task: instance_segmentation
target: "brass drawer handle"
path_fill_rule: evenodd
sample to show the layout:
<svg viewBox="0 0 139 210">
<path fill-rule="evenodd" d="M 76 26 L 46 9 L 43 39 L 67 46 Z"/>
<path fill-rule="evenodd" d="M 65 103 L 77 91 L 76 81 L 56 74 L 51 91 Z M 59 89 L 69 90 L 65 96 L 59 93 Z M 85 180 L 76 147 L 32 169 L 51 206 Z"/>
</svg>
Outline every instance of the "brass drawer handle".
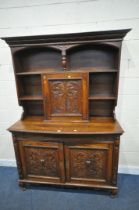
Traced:
<svg viewBox="0 0 139 210">
<path fill-rule="evenodd" d="M 86 160 L 86 164 L 89 165 L 91 164 L 91 160 Z"/>
<path fill-rule="evenodd" d="M 43 164 L 45 161 L 46 160 L 42 159 L 39 161 Z"/>
</svg>

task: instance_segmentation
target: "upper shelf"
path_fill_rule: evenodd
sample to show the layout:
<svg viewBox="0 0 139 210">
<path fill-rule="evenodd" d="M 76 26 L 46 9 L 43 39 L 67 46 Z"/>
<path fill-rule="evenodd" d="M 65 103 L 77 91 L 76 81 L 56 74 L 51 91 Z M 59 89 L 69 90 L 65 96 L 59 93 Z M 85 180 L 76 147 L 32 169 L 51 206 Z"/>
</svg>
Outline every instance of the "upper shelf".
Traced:
<svg viewBox="0 0 139 210">
<path fill-rule="evenodd" d="M 64 70 L 75 71 L 81 70 L 90 72 L 93 71 L 112 71 L 119 68 L 118 58 L 119 56 L 120 51 L 119 49 L 109 45 L 105 44 L 101 44 L 97 43 L 93 44 L 89 43 L 91 44 L 86 44 L 75 46 L 71 48 L 66 51 L 55 49 L 48 47 L 44 47 L 38 46 L 21 49 L 18 50 L 14 52 L 13 57 L 14 62 L 15 66 L 15 72 L 18 73 L 31 72 L 60 71 Z"/>
<path fill-rule="evenodd" d="M 29 100 L 43 100 L 43 97 L 41 96 L 23 96 L 18 98 L 20 99 L 18 100 L 24 100 L 22 101 Z"/>
<path fill-rule="evenodd" d="M 114 96 L 109 96 L 105 95 L 107 96 L 103 96 L 99 95 L 101 96 L 97 95 L 95 96 L 89 96 L 89 98 L 87 99 L 92 100 L 116 100 L 116 97 Z"/>
<path fill-rule="evenodd" d="M 109 72 L 107 73 L 112 72 L 118 72 L 118 69 L 103 68 L 97 67 L 99 68 L 91 67 L 85 67 L 83 68 L 77 68 L 71 69 L 67 69 L 68 72 L 87 72 L 92 73 L 90 72 L 95 73 L 104 73 L 107 72 L 105 73 Z M 62 69 L 56 69 L 46 68 L 44 69 L 36 69 L 34 72 L 34 69 L 29 71 L 19 72 L 15 74 L 18 75 L 32 75 L 39 74 L 50 73 L 54 72 L 61 73 L 65 71 L 61 68 Z"/>
</svg>

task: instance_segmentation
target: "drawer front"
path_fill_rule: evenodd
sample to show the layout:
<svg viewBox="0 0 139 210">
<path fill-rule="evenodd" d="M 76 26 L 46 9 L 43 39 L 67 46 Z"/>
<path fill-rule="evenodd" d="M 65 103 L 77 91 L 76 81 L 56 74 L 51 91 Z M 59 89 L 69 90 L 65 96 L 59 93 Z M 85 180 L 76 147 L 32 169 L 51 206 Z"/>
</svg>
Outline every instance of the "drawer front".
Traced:
<svg viewBox="0 0 139 210">
<path fill-rule="evenodd" d="M 99 184 L 110 183 L 112 174 L 112 152 L 113 144 L 111 143 L 100 143 L 98 144 L 90 144 L 70 145 L 65 145 L 66 166 L 66 170 L 67 182 L 85 184 L 97 183 Z"/>
<path fill-rule="evenodd" d="M 64 164 L 63 149 L 63 145 L 59 143 L 58 143 L 38 142 L 29 140 L 25 141 L 26 140 L 20 140 L 19 143 L 20 152 L 22 165 L 23 169 L 24 177 L 28 179 L 35 180 L 39 180 L 43 181 L 44 180 L 47 182 L 64 182 L 65 178 L 64 171 Z"/>
</svg>

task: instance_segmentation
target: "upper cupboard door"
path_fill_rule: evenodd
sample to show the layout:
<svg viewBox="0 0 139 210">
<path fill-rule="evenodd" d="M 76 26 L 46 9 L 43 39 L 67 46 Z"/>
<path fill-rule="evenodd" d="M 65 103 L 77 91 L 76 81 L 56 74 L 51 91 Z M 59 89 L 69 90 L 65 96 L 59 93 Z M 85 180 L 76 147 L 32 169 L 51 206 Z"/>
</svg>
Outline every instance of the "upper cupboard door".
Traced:
<svg viewBox="0 0 139 210">
<path fill-rule="evenodd" d="M 43 78 L 43 89 L 45 101 L 45 109 L 46 119 L 60 119 L 63 117 L 69 118 L 67 119 L 88 119 L 88 74 L 84 73 L 69 73 L 65 72 L 67 73 L 50 74 L 44 75 Z"/>
<path fill-rule="evenodd" d="M 53 182 L 57 183 L 64 182 L 65 178 L 64 173 L 64 164 L 63 149 L 63 145 L 59 143 L 41 142 L 34 141 L 30 140 L 20 140 L 19 143 L 20 152 L 22 165 L 24 166 L 23 169 L 24 178 L 27 179 L 36 181 L 36 180 L 48 182 Z"/>
</svg>

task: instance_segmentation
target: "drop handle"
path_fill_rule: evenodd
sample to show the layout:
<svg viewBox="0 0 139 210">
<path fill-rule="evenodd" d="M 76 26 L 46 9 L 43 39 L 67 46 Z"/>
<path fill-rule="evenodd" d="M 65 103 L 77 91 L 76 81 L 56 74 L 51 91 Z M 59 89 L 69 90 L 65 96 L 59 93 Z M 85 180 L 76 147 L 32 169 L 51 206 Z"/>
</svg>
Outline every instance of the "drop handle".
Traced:
<svg viewBox="0 0 139 210">
<path fill-rule="evenodd" d="M 40 160 L 41 164 L 44 164 L 45 160 L 43 159 Z"/>
<path fill-rule="evenodd" d="M 87 160 L 85 161 L 87 165 L 90 165 L 91 164 L 91 160 Z"/>
</svg>

